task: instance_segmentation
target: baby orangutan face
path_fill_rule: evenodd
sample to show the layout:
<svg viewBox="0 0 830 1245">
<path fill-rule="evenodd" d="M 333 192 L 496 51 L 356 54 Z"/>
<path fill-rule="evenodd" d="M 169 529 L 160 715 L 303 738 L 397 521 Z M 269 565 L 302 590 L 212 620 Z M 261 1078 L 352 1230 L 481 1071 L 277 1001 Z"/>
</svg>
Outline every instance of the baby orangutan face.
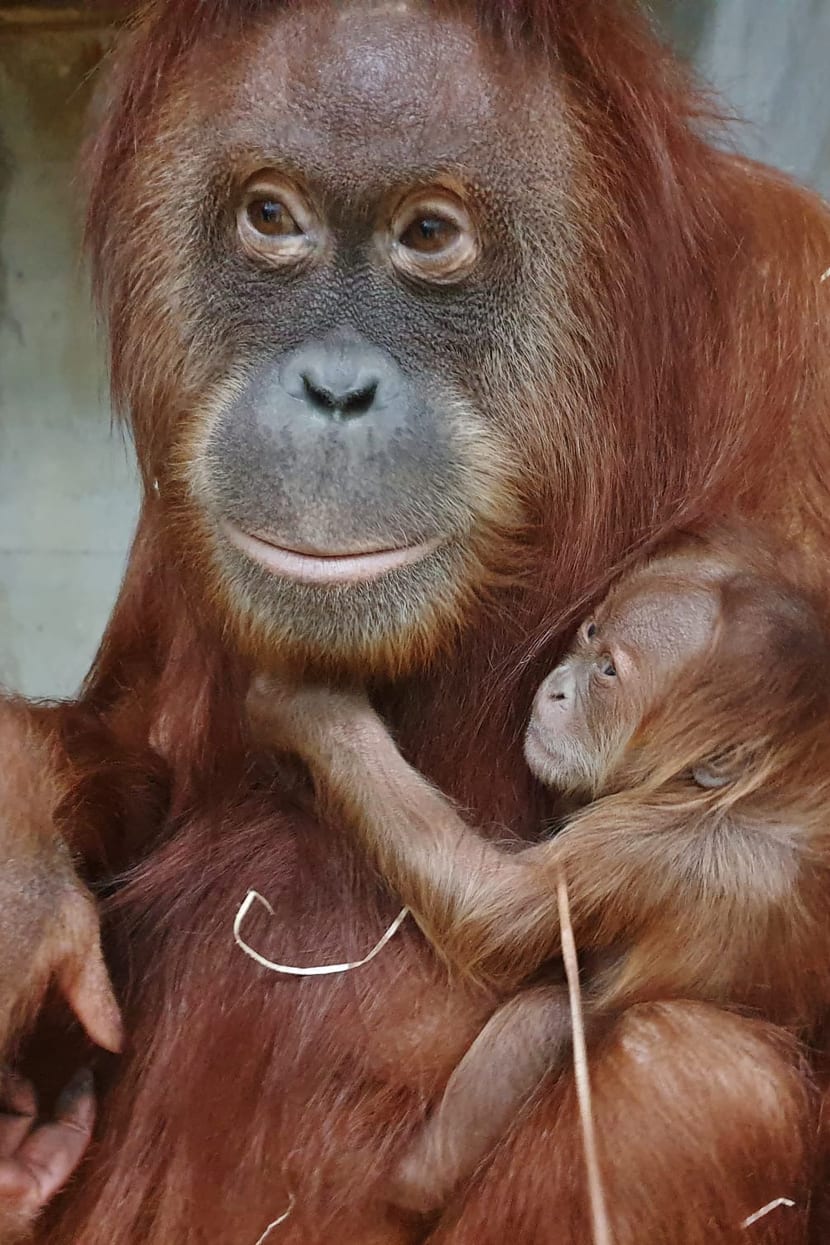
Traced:
<svg viewBox="0 0 830 1245">
<path fill-rule="evenodd" d="M 534 774 L 546 784 L 575 795 L 594 797 L 602 794 L 608 778 L 636 736 L 647 715 L 668 695 L 674 682 L 713 640 L 719 609 L 717 589 L 705 565 L 692 568 L 681 579 L 669 559 L 653 563 L 621 580 L 582 627 L 566 657 L 543 681 L 536 695 L 525 742 L 525 755 Z"/>
</svg>

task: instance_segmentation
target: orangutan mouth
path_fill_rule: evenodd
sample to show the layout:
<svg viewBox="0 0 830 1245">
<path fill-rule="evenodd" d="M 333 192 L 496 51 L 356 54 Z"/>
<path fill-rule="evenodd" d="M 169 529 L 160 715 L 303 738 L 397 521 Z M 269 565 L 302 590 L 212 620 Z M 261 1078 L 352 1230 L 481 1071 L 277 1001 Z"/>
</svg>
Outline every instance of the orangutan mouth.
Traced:
<svg viewBox="0 0 830 1245">
<path fill-rule="evenodd" d="M 246 532 L 229 522 L 224 522 L 223 528 L 230 541 L 249 558 L 273 574 L 300 582 L 312 584 L 350 584 L 371 581 L 383 575 L 421 561 L 437 549 L 442 542 L 436 539 L 405 547 L 357 550 L 347 552 L 327 553 L 317 549 L 289 547 L 275 543 L 271 537 Z"/>
</svg>

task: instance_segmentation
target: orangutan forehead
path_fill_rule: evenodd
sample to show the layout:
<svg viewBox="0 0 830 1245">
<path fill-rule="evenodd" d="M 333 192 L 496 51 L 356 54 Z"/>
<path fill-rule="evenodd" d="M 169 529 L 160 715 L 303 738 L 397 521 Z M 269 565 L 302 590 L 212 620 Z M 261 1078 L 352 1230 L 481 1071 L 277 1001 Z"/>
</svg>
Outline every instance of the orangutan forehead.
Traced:
<svg viewBox="0 0 830 1245">
<path fill-rule="evenodd" d="M 557 113 L 550 100 L 549 72 L 538 74 L 538 107 L 533 107 L 532 73 L 522 64 L 523 89 L 520 97 L 509 69 L 510 54 L 461 18 L 420 3 L 394 4 L 349 0 L 280 10 L 251 31 L 232 64 L 225 63 L 223 78 L 230 83 L 228 139 L 314 170 L 375 170 L 387 177 L 454 166 L 504 168 L 519 142 L 524 152 L 537 122 L 549 132 Z"/>
<path fill-rule="evenodd" d="M 717 593 L 670 578 L 649 577 L 623 589 L 611 598 L 602 623 L 604 636 L 621 644 L 629 651 L 640 655 L 645 663 L 655 660 L 661 664 L 687 660 L 705 649 L 712 639 L 719 614 L 719 598 Z"/>
</svg>

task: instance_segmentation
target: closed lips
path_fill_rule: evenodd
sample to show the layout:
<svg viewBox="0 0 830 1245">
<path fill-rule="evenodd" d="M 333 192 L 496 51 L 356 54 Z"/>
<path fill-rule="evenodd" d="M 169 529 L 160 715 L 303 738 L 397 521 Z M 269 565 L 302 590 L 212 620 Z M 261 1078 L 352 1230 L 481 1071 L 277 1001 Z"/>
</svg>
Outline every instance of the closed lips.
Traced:
<svg viewBox="0 0 830 1245">
<path fill-rule="evenodd" d="M 436 539 L 405 547 L 326 553 L 318 550 L 292 548 L 276 543 L 270 536 L 266 538 L 246 532 L 231 523 L 224 523 L 224 530 L 233 544 L 248 557 L 275 575 L 305 583 L 336 584 L 365 582 L 422 560 L 442 543 Z"/>
</svg>

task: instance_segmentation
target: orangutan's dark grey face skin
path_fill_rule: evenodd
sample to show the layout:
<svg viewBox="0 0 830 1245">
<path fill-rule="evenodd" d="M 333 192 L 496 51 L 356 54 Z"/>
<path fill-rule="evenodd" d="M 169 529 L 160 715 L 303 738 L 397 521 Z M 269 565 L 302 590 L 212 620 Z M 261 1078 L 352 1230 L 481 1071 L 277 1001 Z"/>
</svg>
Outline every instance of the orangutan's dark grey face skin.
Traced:
<svg viewBox="0 0 830 1245">
<path fill-rule="evenodd" d="M 491 574 L 509 569 L 509 543 L 523 519 L 514 429 L 535 377 L 517 368 L 533 263 L 547 272 L 551 247 L 567 253 L 548 202 L 535 209 L 530 175 L 521 156 L 539 115 L 549 136 L 556 100 L 543 79 L 519 102 L 501 54 L 463 24 L 439 13 L 353 4 L 277 14 L 252 34 L 237 61 L 225 67 L 226 93 L 221 109 L 206 104 L 194 125 L 203 197 L 197 295 L 202 308 L 223 310 L 213 329 L 219 373 L 187 482 L 221 578 L 252 629 L 278 646 L 365 664 L 375 652 L 417 646 L 463 611 Z M 536 226 L 544 240 L 544 256 L 521 244 Z M 567 143 L 555 155 L 564 192 Z M 557 184 L 549 160 L 540 182 Z"/>
</svg>

